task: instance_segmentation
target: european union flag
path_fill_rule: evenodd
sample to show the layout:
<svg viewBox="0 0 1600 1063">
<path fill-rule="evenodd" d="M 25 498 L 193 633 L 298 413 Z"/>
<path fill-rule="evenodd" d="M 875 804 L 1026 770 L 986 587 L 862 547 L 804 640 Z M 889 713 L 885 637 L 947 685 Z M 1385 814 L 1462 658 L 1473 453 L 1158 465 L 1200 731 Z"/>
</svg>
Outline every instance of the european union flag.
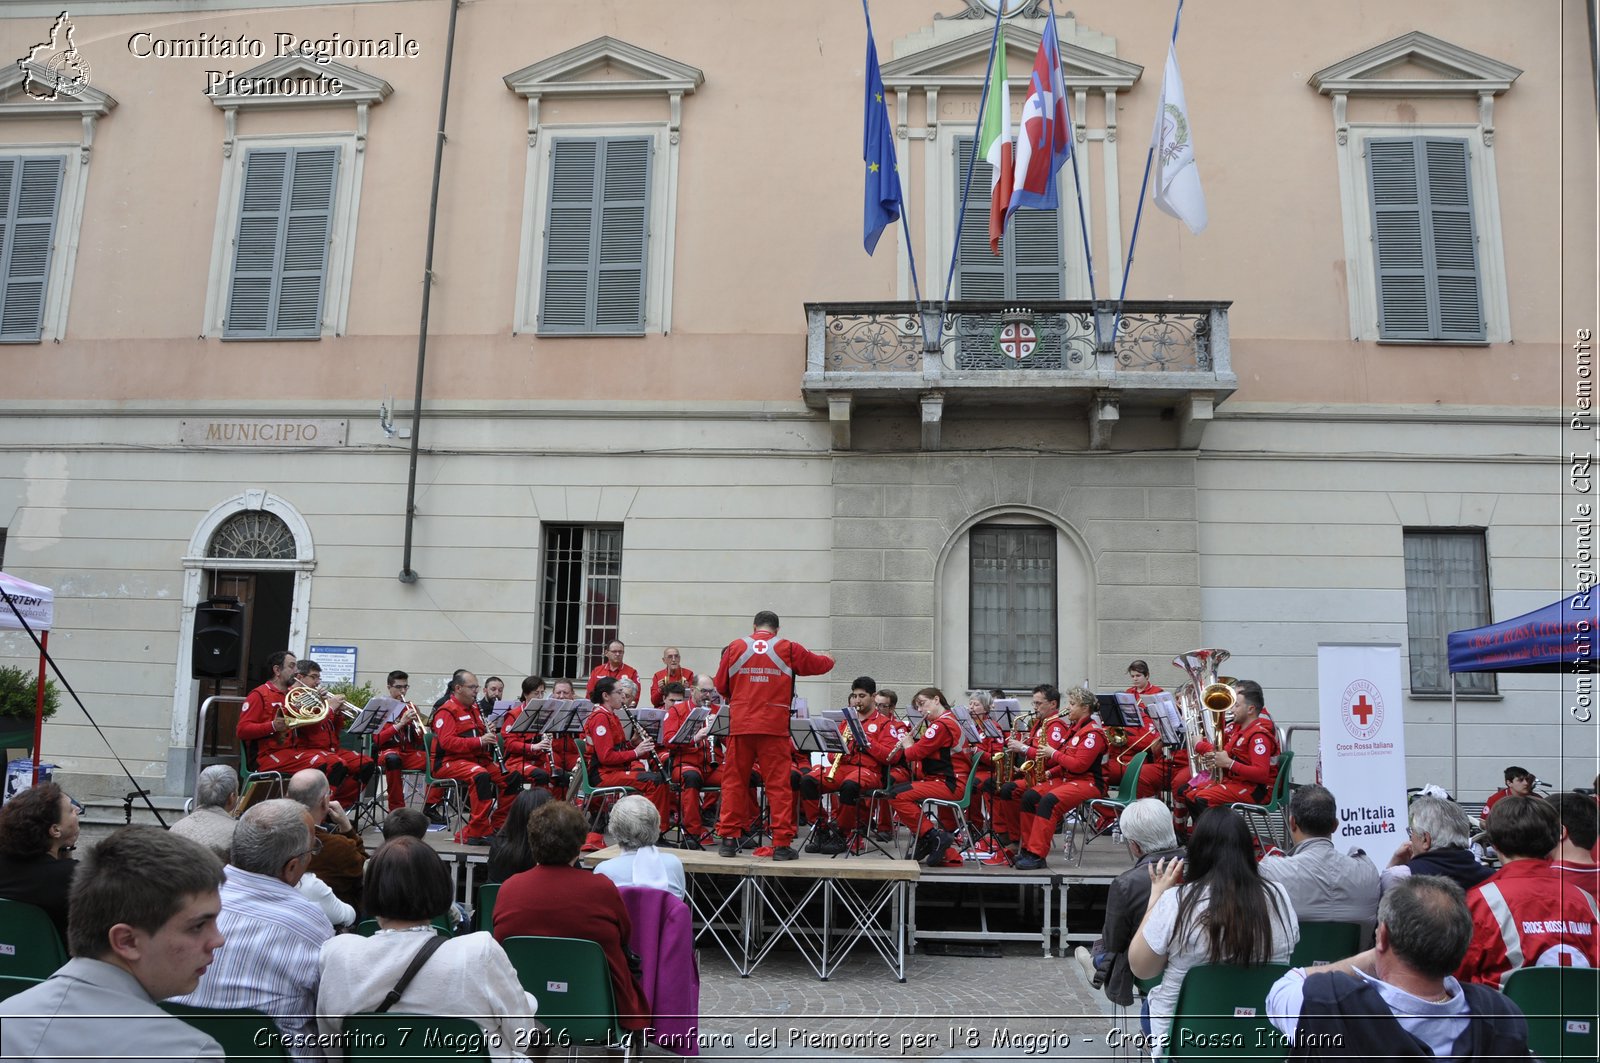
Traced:
<svg viewBox="0 0 1600 1063">
<path fill-rule="evenodd" d="M 884 228 L 899 219 L 902 207 L 902 197 L 892 130 L 889 122 L 884 90 L 875 47 L 869 24 L 866 57 L 866 84 L 863 155 L 865 164 L 864 229 L 864 247 L 868 254 L 872 254 Z"/>
</svg>

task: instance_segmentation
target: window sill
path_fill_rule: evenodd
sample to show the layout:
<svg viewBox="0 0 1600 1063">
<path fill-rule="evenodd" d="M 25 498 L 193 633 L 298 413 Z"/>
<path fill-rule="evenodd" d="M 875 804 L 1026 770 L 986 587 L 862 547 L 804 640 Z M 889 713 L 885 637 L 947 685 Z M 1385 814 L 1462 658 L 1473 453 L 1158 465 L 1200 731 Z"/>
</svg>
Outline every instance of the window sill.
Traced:
<svg viewBox="0 0 1600 1063">
<path fill-rule="evenodd" d="M 534 330 L 531 334 L 540 339 L 550 339 L 573 338 L 577 339 L 596 338 L 642 338 L 649 334 L 646 330 L 615 331 L 595 330 L 573 331 L 554 331 Z"/>
<path fill-rule="evenodd" d="M 320 341 L 326 337 L 322 334 L 312 335 L 231 335 L 223 334 L 216 337 L 223 342 L 239 342 L 243 343 L 256 342 L 297 342 Z"/>
<path fill-rule="evenodd" d="M 1390 339 L 1378 338 L 1374 342 L 1380 346 L 1411 347 L 1461 347 L 1486 348 L 1492 346 L 1491 341 L 1485 340 L 1425 339 Z"/>
<path fill-rule="evenodd" d="M 1456 701 L 1496 702 L 1505 700 L 1505 695 L 1500 693 L 1477 693 L 1459 692 L 1454 696 Z M 1417 693 L 1408 691 L 1407 695 L 1411 700 L 1420 701 L 1449 701 L 1453 698 L 1449 692 L 1435 693 Z"/>
</svg>

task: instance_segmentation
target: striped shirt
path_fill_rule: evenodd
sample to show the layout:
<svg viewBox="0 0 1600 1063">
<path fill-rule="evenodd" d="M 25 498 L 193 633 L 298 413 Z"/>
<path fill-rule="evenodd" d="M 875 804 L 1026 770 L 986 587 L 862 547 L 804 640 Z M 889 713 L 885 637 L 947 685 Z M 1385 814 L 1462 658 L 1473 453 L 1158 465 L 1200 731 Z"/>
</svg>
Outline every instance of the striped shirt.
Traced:
<svg viewBox="0 0 1600 1063">
<path fill-rule="evenodd" d="M 316 1000 L 322 943 L 334 935 L 330 921 L 316 903 L 279 879 L 246 871 L 228 864 L 217 925 L 225 940 L 193 993 L 174 999 L 177 1003 L 215 1009 L 253 1008 L 273 1016 L 280 1030 L 287 1036 L 290 1053 L 296 1060 L 323 1060 L 321 1051 L 301 1039 L 316 1037 Z"/>
</svg>

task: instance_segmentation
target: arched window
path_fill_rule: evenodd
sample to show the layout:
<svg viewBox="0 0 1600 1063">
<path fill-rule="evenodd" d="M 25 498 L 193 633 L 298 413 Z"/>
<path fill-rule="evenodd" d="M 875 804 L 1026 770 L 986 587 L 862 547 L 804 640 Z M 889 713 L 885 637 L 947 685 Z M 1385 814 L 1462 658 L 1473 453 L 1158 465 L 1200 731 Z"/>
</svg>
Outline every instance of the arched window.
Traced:
<svg viewBox="0 0 1600 1063">
<path fill-rule="evenodd" d="M 207 549 L 206 557 L 217 559 L 287 560 L 295 560 L 297 555 L 294 535 L 280 517 L 261 510 L 248 510 L 237 513 L 225 521 L 213 535 Z"/>
</svg>

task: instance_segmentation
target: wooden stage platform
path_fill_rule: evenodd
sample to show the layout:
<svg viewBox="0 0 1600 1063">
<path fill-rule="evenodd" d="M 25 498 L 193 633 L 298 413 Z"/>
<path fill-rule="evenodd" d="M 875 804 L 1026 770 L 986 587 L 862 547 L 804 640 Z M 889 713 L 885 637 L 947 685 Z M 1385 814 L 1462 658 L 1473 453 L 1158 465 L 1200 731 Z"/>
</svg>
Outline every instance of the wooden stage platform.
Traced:
<svg viewBox="0 0 1600 1063">
<path fill-rule="evenodd" d="M 1069 954 L 1074 943 L 1089 943 L 1099 934 L 1107 885 L 1132 864 L 1123 845 L 1105 838 L 1089 848 L 1079 868 L 1055 850 L 1046 869 L 1025 872 L 968 861 L 961 866 L 935 869 L 873 851 L 854 856 L 801 853 L 798 860 L 779 862 L 747 852 L 725 859 L 713 851 L 668 849 L 683 862 L 701 948 L 715 946 L 742 975 L 749 976 L 777 947 L 796 949 L 824 981 L 861 945 L 873 950 L 899 980 L 906 980 L 907 959 L 919 943 L 938 948 L 983 948 L 1007 942 L 1035 942 L 1046 956 Z M 473 906 L 488 849 L 456 845 L 447 832 L 432 832 L 427 842 L 450 862 L 460 896 Z M 583 855 L 582 863 L 588 867 L 616 853 L 611 849 Z M 369 851 L 382 840 L 368 835 Z"/>
</svg>

